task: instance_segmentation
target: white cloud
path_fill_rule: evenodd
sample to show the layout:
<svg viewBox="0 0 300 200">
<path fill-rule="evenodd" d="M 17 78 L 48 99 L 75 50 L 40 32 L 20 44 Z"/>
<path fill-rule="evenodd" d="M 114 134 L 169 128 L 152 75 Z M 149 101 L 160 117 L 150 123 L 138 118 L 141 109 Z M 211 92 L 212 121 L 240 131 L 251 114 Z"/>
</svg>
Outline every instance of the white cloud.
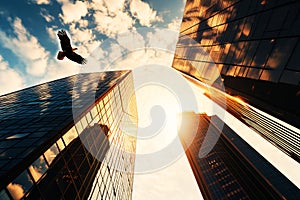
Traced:
<svg viewBox="0 0 300 200">
<path fill-rule="evenodd" d="M 96 26 L 96 30 L 101 33 L 106 35 L 109 37 L 113 37 L 117 34 L 128 31 L 129 30 L 133 30 L 135 22 L 126 10 L 126 5 L 125 0 L 94 0 L 89 5 L 89 9 L 94 11 L 94 15 L 93 13 L 94 21 Z"/>
<path fill-rule="evenodd" d="M 30 74 L 34 76 L 41 76 L 45 73 L 47 65 L 49 52 L 48 52 L 41 46 L 36 37 L 32 36 L 26 29 L 22 24 L 21 19 L 17 18 L 13 21 L 12 27 L 16 36 L 12 37 L 9 36 L 4 32 L 0 30 L 0 41 L 2 42 L 3 46 L 11 50 L 26 66 L 26 71 Z"/>
<path fill-rule="evenodd" d="M 50 22 L 54 20 L 55 18 L 51 15 L 49 13 L 45 8 L 42 8 L 40 13 L 43 18 L 48 22 Z"/>
<path fill-rule="evenodd" d="M 87 57 L 88 55 L 92 53 L 92 52 L 96 47 L 100 45 L 100 41 L 99 41 L 95 39 L 96 37 L 93 33 L 91 29 L 84 28 L 80 27 L 76 27 L 73 23 L 70 27 L 70 32 L 71 38 L 74 44 L 78 45 L 78 53 L 82 55 L 83 57 Z"/>
<path fill-rule="evenodd" d="M 174 30 L 175 31 L 179 31 L 180 30 L 181 20 L 182 19 L 180 19 L 177 17 L 171 21 L 172 22 L 167 25 L 168 29 Z"/>
<path fill-rule="evenodd" d="M 157 17 L 157 12 L 151 8 L 149 4 L 140 0 L 132 0 L 130 4 L 130 10 L 133 16 L 137 18 L 142 26 L 145 26 L 150 27 L 151 25 L 151 23 L 160 21 L 161 22 L 163 21 L 162 17 L 158 16 Z"/>
<path fill-rule="evenodd" d="M 129 50 L 135 50 L 139 48 L 145 47 L 145 42 L 143 36 L 141 35 L 136 31 L 131 31 L 129 32 L 125 32 L 127 33 L 117 35 L 116 39 L 119 44 L 123 47 Z"/>
<path fill-rule="evenodd" d="M 104 3 L 110 15 L 111 14 L 116 14 L 121 11 L 124 11 L 125 5 L 125 0 L 103 0 Z"/>
<path fill-rule="evenodd" d="M 119 33 L 127 31 L 132 28 L 134 24 L 134 20 L 130 17 L 128 13 L 120 11 L 113 15 L 108 15 L 107 13 L 111 12 L 108 8 L 102 7 L 100 9 L 95 10 L 94 18 L 95 20 L 96 28 L 99 32 L 108 36 L 111 37 Z M 106 12 L 101 11 L 105 8 Z"/>
<path fill-rule="evenodd" d="M 15 91 L 23 88 L 24 84 L 23 86 L 24 81 L 21 75 L 15 70 L 9 67 L 8 63 L 5 61 L 4 61 L 2 56 L 0 54 L 0 95 Z"/>
<path fill-rule="evenodd" d="M 57 31 L 59 30 L 57 26 L 52 26 L 54 27 L 46 27 L 46 30 L 48 34 L 54 43 L 59 44 L 57 36 Z"/>
<path fill-rule="evenodd" d="M 76 3 L 74 3 L 64 0 L 58 0 L 59 3 L 62 3 L 62 8 L 61 8 L 63 13 L 61 14 L 60 15 L 60 16 L 65 24 L 66 24 L 78 21 L 83 17 L 87 15 L 88 12 L 87 5 L 86 3 L 80 1 L 76 1 Z"/>
<path fill-rule="evenodd" d="M 40 83 L 48 82 L 50 81 L 57 80 L 57 79 L 73 75 L 79 73 L 80 69 L 80 66 L 76 63 L 68 61 L 70 60 L 65 59 L 61 61 L 57 61 L 56 59 L 52 59 L 54 60 L 50 60 L 48 66 L 46 74 L 40 81 Z"/>
<path fill-rule="evenodd" d="M 51 0 L 33 0 L 31 1 L 39 5 L 44 4 L 50 4 Z"/>
</svg>

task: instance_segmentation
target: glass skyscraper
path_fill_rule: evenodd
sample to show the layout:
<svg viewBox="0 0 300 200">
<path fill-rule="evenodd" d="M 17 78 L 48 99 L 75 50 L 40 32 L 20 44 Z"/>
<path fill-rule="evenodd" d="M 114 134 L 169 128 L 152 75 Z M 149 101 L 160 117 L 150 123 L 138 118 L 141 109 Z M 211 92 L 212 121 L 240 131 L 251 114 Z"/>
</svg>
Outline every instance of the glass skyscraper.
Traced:
<svg viewBox="0 0 300 200">
<path fill-rule="evenodd" d="M 174 68 L 212 86 L 215 93 L 211 96 L 215 102 L 222 106 L 229 112 L 252 128 L 259 134 L 295 160 L 300 162 L 299 131 L 277 122 L 271 117 L 273 116 L 294 127 L 300 129 L 300 66 L 300 1 L 292 0 L 187 0 L 180 31 L 180 35 L 173 63 Z M 218 78 L 212 76 L 212 71 L 216 69 L 220 75 Z M 257 112 L 256 108 L 270 115 L 270 117 Z M 219 92 L 213 88 L 219 88 L 227 94 Z M 231 96 L 239 97 L 243 101 L 238 101 Z M 246 106 L 243 102 L 245 102 L 253 107 Z"/>
<path fill-rule="evenodd" d="M 0 97 L 0 185 L 0 199 L 110 199 L 131 199 L 135 158 L 135 154 L 137 123 L 137 112 L 132 75 L 131 71 L 113 71 L 109 72 L 103 72 L 80 74 L 42 84 L 5 95 Z"/>
<path fill-rule="evenodd" d="M 255 106 L 299 128 L 300 126 L 300 108 L 298 105 L 300 101 L 300 55 L 300 2 L 297 0 L 187 0 L 180 30 L 180 36 L 176 51 L 173 67 L 183 72 L 193 75 L 200 80 L 206 80 L 206 72 L 210 70 L 212 65 L 216 65 L 220 72 L 227 92 L 231 94 L 240 96 L 245 100 Z M 185 42 L 186 36 L 192 39 L 196 42 L 190 45 Z M 196 62 L 198 69 L 194 68 Z M 196 48 L 204 51 L 195 50 Z"/>
<path fill-rule="evenodd" d="M 300 96 L 300 1 L 293 0 L 187 0 L 180 30 L 180 34 L 176 49 L 172 67 L 181 72 L 183 76 L 212 100 L 233 116 L 233 120 L 238 120 L 253 130 L 252 134 L 257 134 L 289 156 L 291 161 L 297 165 L 300 161 L 300 112 L 299 108 Z M 270 158 L 264 157 L 257 150 L 252 147 L 253 143 L 244 140 L 239 136 L 242 129 L 235 132 L 217 116 L 209 116 L 205 114 L 183 113 L 182 127 L 180 129 L 179 135 L 188 159 L 204 199 L 300 199 L 300 189 L 269 162 Z M 190 144 L 191 137 L 190 128 L 185 126 L 192 126 L 193 118 L 200 119 L 197 133 Z M 213 138 L 218 138 L 215 145 L 206 143 L 205 137 L 208 133 Z M 207 150 L 208 154 L 202 157 L 199 149 Z"/>
<path fill-rule="evenodd" d="M 228 126 L 225 123 L 221 131 L 216 124 L 224 123 L 216 116 L 209 117 L 205 114 L 197 114 L 190 112 L 182 114 L 183 125 L 180 129 L 179 134 L 183 146 L 186 150 L 186 154 L 204 199 L 300 199 L 300 194 L 299 189 L 248 144 L 240 137 Z M 210 148 L 209 146 L 205 146 L 203 142 L 205 138 L 208 134 L 213 135 L 220 136 L 217 142 L 211 151 L 205 157 L 200 157 L 200 148 Z M 186 144 L 189 143 L 188 133 L 189 127 L 187 120 L 190 121 L 194 118 L 199 118 L 197 133 L 190 145 Z"/>
</svg>

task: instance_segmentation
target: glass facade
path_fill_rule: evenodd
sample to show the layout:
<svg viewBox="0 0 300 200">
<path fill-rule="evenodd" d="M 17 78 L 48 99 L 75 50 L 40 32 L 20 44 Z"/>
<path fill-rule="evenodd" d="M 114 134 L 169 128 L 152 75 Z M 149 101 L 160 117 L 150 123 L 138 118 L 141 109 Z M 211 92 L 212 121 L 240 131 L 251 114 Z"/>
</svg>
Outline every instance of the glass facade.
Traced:
<svg viewBox="0 0 300 200">
<path fill-rule="evenodd" d="M 248 144 L 242 139 L 229 127 L 225 124 L 221 131 L 216 124 L 223 123 L 217 116 L 208 117 L 206 114 L 182 113 L 183 124 L 187 124 L 185 120 L 191 120 L 192 117 L 200 119 L 198 127 L 198 131 L 190 146 L 186 146 L 186 140 L 185 136 L 190 134 L 186 131 L 190 128 L 182 126 L 179 133 L 180 140 L 186 149 L 186 154 L 202 194 L 205 199 L 296 199 L 300 198 L 299 189 Z M 200 148 L 211 148 L 202 145 L 205 137 L 208 134 L 220 135 L 220 138 L 211 151 L 204 157 L 199 157 Z"/>
<path fill-rule="evenodd" d="M 2 96 L 0 107 L 1 118 L 0 161 L 0 176 L 1 182 L 0 195 L 1 199 L 131 199 L 134 167 L 137 124 L 137 114 L 132 75 L 131 71 L 115 71 L 98 73 L 80 74 L 43 84 Z"/>
<path fill-rule="evenodd" d="M 300 97 L 299 93 L 300 89 L 300 14 L 300 2 L 295 0 L 187 0 L 180 31 L 181 35 L 178 42 L 175 57 L 173 63 L 173 67 L 183 72 L 191 75 L 204 82 L 209 77 L 207 73 L 214 65 L 219 70 L 227 92 L 231 94 L 240 96 L 247 101 L 259 108 L 299 128 L 300 126 L 300 109 L 298 105 L 300 101 Z M 187 38 L 193 39 L 193 42 L 188 42 Z"/>
</svg>

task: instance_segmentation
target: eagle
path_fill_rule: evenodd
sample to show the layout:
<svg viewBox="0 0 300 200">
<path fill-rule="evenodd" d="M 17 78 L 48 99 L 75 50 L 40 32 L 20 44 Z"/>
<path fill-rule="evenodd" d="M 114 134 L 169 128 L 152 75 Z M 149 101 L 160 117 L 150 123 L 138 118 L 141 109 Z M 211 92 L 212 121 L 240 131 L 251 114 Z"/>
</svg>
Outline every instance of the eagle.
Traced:
<svg viewBox="0 0 300 200">
<path fill-rule="evenodd" d="M 71 60 L 77 63 L 82 64 L 86 64 L 87 60 L 83 58 L 83 57 L 73 51 L 77 50 L 77 48 L 72 48 L 69 37 L 68 36 L 64 30 L 59 30 L 57 34 L 60 40 L 61 47 L 62 51 L 59 51 L 57 57 L 58 60 L 63 60 L 65 56 L 66 57 Z"/>
</svg>

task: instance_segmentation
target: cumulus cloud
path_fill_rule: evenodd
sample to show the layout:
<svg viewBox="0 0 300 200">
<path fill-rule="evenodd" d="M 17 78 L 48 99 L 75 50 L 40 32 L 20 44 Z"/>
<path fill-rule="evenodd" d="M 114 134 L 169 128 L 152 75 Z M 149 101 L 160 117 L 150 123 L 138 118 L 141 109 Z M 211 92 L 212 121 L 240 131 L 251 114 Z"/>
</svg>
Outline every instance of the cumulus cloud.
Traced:
<svg viewBox="0 0 300 200">
<path fill-rule="evenodd" d="M 63 13 L 59 15 L 65 24 L 66 24 L 78 21 L 83 17 L 87 15 L 88 11 L 88 9 L 87 4 L 81 1 L 77 1 L 74 3 L 70 2 L 67 0 L 58 0 L 59 3 L 62 3 L 62 7 L 61 8 Z"/>
<path fill-rule="evenodd" d="M 152 9 L 149 4 L 140 0 L 132 0 L 130 4 L 130 10 L 133 16 L 138 19 L 141 25 L 144 26 L 150 27 L 152 22 L 161 22 L 163 21 L 162 17 L 158 16 L 157 17 L 157 12 Z"/>
<path fill-rule="evenodd" d="M 15 70 L 9 67 L 8 63 L 5 61 L 4 61 L 2 56 L 0 54 L 0 95 L 4 94 L 21 89 L 23 86 L 24 81 L 21 75 Z"/>
<path fill-rule="evenodd" d="M 42 8 L 40 13 L 43 18 L 48 22 L 50 22 L 54 20 L 55 18 L 51 15 L 49 13 L 45 8 Z"/>
<path fill-rule="evenodd" d="M 46 30 L 50 38 L 52 39 L 53 43 L 59 44 L 58 43 L 57 34 L 58 30 L 59 30 L 57 26 L 52 26 L 54 27 L 46 27 Z"/>
<path fill-rule="evenodd" d="M 180 30 L 181 20 L 182 19 L 180 19 L 177 17 L 171 21 L 172 22 L 167 25 L 168 29 L 174 30 L 175 31 L 179 31 Z"/>
<path fill-rule="evenodd" d="M 96 47 L 100 45 L 101 42 L 100 41 L 96 39 L 96 37 L 93 33 L 91 29 L 86 28 L 83 26 L 82 28 L 79 24 L 79 27 L 76 27 L 73 23 L 70 27 L 70 32 L 72 40 L 74 43 L 80 46 L 78 49 L 78 53 L 80 53 L 83 57 L 87 57 Z"/>
<path fill-rule="evenodd" d="M 48 59 L 49 52 L 48 52 L 41 46 L 36 37 L 32 36 L 26 29 L 23 25 L 20 18 L 16 18 L 13 22 L 12 26 L 16 37 L 10 37 L 4 32 L 0 30 L 0 40 L 3 46 L 11 50 L 26 66 L 26 71 L 30 74 L 34 76 L 40 76 L 44 75 L 46 70 Z"/>
<path fill-rule="evenodd" d="M 112 37 L 119 33 L 127 31 L 133 27 L 134 22 L 132 18 L 130 17 L 128 13 L 122 12 L 121 12 L 114 16 L 110 16 L 100 11 L 96 11 L 94 15 L 96 25 L 96 29 L 101 33 L 106 35 L 110 37 Z"/>
<path fill-rule="evenodd" d="M 96 30 L 103 34 L 104 34 L 110 37 L 114 37 L 116 34 L 127 31 L 133 28 L 133 26 L 135 22 L 129 14 L 129 13 L 125 11 L 125 7 L 126 5 L 124 0 L 111 0 L 113 1 L 105 0 L 101 1 L 97 0 L 98 1 L 93 1 L 90 6 L 90 9 L 94 11 L 93 18 L 94 16 L 94 21 L 96 26 Z"/>
<path fill-rule="evenodd" d="M 39 5 L 44 4 L 50 4 L 51 0 L 33 0 L 31 1 Z"/>
</svg>

